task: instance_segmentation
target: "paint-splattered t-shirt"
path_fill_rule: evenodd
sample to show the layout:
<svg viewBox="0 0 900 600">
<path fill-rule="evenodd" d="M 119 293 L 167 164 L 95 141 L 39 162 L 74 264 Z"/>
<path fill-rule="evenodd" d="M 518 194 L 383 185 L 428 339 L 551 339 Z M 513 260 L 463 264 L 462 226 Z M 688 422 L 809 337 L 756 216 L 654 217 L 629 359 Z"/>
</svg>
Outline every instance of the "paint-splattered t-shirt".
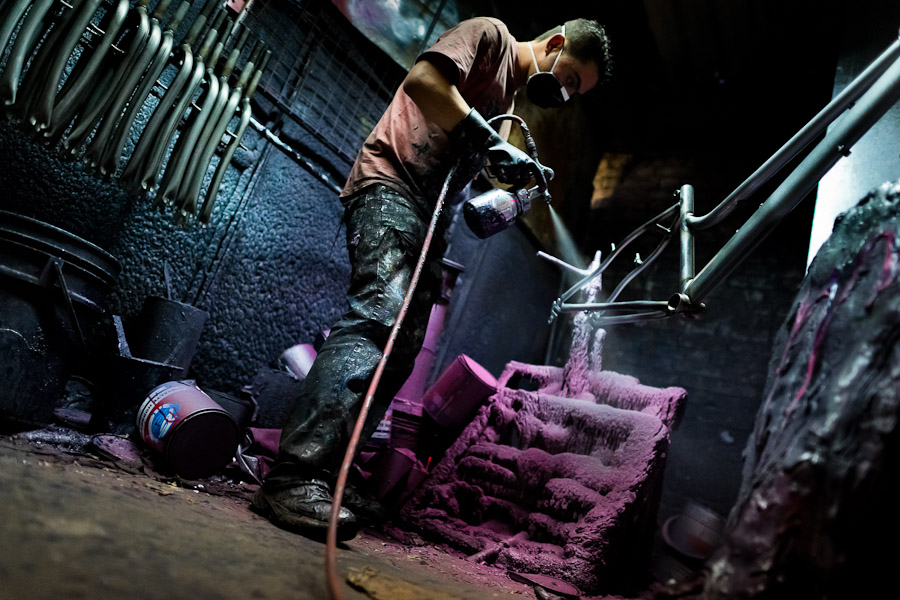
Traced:
<svg viewBox="0 0 900 600">
<path fill-rule="evenodd" d="M 424 117 L 416 105 L 401 88 L 396 93 L 392 101 L 360 150 L 341 195 L 342 200 L 372 184 L 383 184 L 427 206 L 433 206 L 450 165 L 446 152 L 448 142 L 447 133 Z M 456 86 L 467 103 L 487 119 L 511 110 L 516 89 L 524 83 L 526 74 L 516 63 L 516 41 L 502 22 L 494 18 L 480 17 L 464 21 L 441 36 L 430 49 L 416 60 L 430 60 Z"/>
</svg>

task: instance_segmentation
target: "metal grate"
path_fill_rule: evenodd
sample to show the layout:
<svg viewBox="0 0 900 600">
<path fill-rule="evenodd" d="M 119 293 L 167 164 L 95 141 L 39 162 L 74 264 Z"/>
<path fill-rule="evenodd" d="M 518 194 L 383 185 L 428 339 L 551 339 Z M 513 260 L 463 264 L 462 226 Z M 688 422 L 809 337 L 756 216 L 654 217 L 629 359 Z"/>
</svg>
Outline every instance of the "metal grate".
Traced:
<svg viewBox="0 0 900 600">
<path fill-rule="evenodd" d="M 259 86 L 259 92 L 318 139 L 321 143 L 351 164 L 359 148 L 386 108 L 405 73 L 394 61 L 363 39 L 329 1 L 311 0 L 288 2 L 273 0 L 257 0 L 246 13 L 243 24 L 248 27 L 274 51 Z"/>
</svg>

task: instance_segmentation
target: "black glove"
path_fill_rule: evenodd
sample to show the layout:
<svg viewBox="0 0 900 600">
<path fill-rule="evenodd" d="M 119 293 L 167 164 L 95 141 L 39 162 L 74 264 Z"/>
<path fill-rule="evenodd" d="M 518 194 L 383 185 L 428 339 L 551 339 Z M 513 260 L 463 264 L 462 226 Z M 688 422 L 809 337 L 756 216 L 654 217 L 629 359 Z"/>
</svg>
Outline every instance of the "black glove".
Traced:
<svg viewBox="0 0 900 600">
<path fill-rule="evenodd" d="M 543 174 L 538 164 L 523 151 L 505 141 L 501 137 L 484 119 L 476 110 L 472 109 L 468 114 L 449 134 L 450 146 L 453 157 L 459 160 L 459 174 L 469 181 L 488 164 L 488 174 L 503 183 L 521 187 L 527 184 L 533 176 L 540 178 Z"/>
</svg>

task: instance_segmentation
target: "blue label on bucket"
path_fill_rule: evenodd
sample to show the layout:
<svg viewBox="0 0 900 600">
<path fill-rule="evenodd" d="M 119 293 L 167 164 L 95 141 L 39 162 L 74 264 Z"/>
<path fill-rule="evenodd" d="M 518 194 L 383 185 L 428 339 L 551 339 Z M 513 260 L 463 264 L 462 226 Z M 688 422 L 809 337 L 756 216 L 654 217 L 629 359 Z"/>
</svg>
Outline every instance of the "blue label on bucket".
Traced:
<svg viewBox="0 0 900 600">
<path fill-rule="evenodd" d="M 180 407 L 179 403 L 167 403 L 162 405 L 154 412 L 150 418 L 149 431 L 151 438 L 154 442 L 159 442 L 169 431 L 173 423 L 177 420 Z"/>
</svg>

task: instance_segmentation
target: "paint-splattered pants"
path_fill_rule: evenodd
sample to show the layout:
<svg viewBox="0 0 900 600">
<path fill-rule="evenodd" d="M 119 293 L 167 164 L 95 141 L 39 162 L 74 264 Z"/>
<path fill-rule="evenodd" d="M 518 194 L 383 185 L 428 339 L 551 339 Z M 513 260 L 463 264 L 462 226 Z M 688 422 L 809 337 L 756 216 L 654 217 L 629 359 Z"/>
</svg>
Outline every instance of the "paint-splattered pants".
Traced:
<svg viewBox="0 0 900 600">
<path fill-rule="evenodd" d="M 404 299 L 423 245 L 431 216 L 428 208 L 421 207 L 389 188 L 378 185 L 364 190 L 348 201 L 345 216 L 351 272 L 347 311 L 332 328 L 302 386 L 302 390 L 283 428 L 279 459 L 267 478 L 266 486 L 271 489 L 291 486 L 302 480 L 317 478 L 334 482 L 371 379 Z M 417 354 L 422 345 L 432 305 L 439 296 L 441 279 L 440 260 L 445 249 L 443 232 L 449 219 L 445 213 L 435 234 L 429 255 L 376 393 L 361 443 L 373 432 L 393 398 L 410 374 Z"/>
</svg>

